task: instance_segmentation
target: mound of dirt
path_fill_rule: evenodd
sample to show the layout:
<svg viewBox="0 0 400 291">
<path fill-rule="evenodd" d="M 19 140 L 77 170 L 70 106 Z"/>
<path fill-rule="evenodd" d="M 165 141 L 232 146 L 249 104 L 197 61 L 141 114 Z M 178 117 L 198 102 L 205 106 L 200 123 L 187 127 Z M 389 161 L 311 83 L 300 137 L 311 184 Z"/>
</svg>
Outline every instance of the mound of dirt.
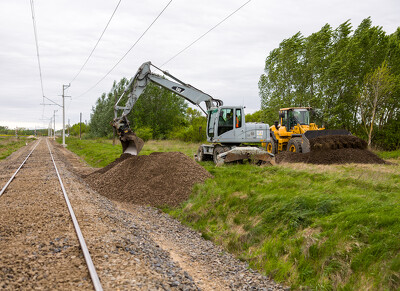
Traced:
<svg viewBox="0 0 400 291">
<path fill-rule="evenodd" d="M 330 150 L 346 148 L 360 149 L 367 150 L 367 142 L 355 136 L 351 135 L 333 135 L 329 136 L 322 136 L 314 138 L 310 140 L 310 147 L 311 151 L 322 150 Z"/>
<path fill-rule="evenodd" d="M 293 163 L 299 163 L 322 164 L 339 164 L 354 163 L 377 164 L 383 164 L 386 162 L 373 153 L 367 150 L 354 148 L 341 148 L 343 149 L 329 150 L 322 150 L 312 151 L 308 153 L 304 153 L 282 152 L 277 155 L 275 159 L 276 163 L 286 162 Z"/>
<path fill-rule="evenodd" d="M 203 182 L 213 176 L 197 163 L 185 155 L 179 152 L 170 152 L 166 153 L 153 153 L 147 156 L 133 156 L 128 154 L 124 154 L 106 167 L 84 177 L 85 181 L 101 194 L 111 199 L 138 204 L 145 205 L 160 206 L 164 205 L 175 206 L 187 199 L 191 192 L 194 184 Z"/>
</svg>

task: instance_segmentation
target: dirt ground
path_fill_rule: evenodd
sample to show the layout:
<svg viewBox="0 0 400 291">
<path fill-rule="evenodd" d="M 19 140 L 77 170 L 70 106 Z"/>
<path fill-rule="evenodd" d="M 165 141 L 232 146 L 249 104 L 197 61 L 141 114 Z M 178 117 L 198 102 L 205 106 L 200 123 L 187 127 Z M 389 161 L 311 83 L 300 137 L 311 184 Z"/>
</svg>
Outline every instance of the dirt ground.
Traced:
<svg viewBox="0 0 400 291">
<path fill-rule="evenodd" d="M 203 239 L 200 234 L 186 227 L 157 209 L 109 199 L 96 192 L 80 176 L 90 174 L 95 170 L 85 165 L 80 158 L 60 146 L 52 144 L 57 165 L 84 236 L 104 290 L 280 290 L 284 287 L 249 269 L 246 264 L 237 260 L 220 248 Z M 0 287 L 7 290 L 26 289 L 88 290 L 93 289 L 89 275 L 74 232 L 50 158 L 45 141 L 43 139 L 8 190 L 0 198 L 0 206 L 3 210 L 0 215 Z M 21 149 L 0 163 L 0 183 L 2 187 L 22 161 L 30 149 L 30 145 Z"/>
</svg>

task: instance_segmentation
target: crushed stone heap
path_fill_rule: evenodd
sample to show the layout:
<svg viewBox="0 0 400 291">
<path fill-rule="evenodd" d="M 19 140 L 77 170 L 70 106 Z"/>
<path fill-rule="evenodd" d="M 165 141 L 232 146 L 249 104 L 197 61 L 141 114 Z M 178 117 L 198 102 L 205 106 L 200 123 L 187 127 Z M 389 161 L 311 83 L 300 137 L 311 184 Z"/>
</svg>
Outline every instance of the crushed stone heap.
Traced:
<svg viewBox="0 0 400 291">
<path fill-rule="evenodd" d="M 169 152 L 161 153 L 155 152 L 147 156 L 133 156 L 128 154 L 124 154 L 106 167 L 83 177 L 86 182 L 99 193 L 111 199 L 143 205 L 160 206 L 166 205 L 171 206 L 175 206 L 186 200 L 191 193 L 194 184 L 203 182 L 213 176 L 196 162 L 180 152 Z"/>
</svg>

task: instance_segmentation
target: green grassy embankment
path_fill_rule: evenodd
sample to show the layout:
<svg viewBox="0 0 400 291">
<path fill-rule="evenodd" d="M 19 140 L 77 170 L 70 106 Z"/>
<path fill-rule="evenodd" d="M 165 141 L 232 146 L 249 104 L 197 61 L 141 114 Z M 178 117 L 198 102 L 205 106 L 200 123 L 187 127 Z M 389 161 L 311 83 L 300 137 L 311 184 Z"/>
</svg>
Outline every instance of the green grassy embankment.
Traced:
<svg viewBox="0 0 400 291">
<path fill-rule="evenodd" d="M 118 138 L 113 146 L 113 141 L 108 139 L 84 139 L 80 140 L 77 138 L 70 137 L 72 138 L 66 138 L 65 142 L 68 149 L 82 157 L 91 167 L 104 167 L 120 156 L 122 152 L 122 147 Z M 140 155 L 147 155 L 153 152 L 159 152 L 166 151 L 170 152 L 175 151 L 179 151 L 191 157 L 196 153 L 199 144 L 188 143 L 177 141 L 162 141 L 152 140 L 145 143 L 145 146 L 140 153 Z M 62 142 L 62 138 L 57 138 L 58 143 Z"/>
<path fill-rule="evenodd" d="M 30 141 L 25 138 L 26 137 L 15 138 L 15 136 L 0 136 L 0 160 L 4 159 L 10 155 L 15 151 L 24 146 Z"/>
<path fill-rule="evenodd" d="M 263 167 L 248 165 L 227 165 L 217 168 L 210 162 L 200 163 L 216 177 L 196 186 L 190 199 L 178 208 L 164 210 L 186 224 L 202 232 L 204 237 L 222 245 L 241 259 L 249 262 L 250 266 L 296 289 L 301 287 L 326 290 L 338 289 L 353 290 L 394 290 L 400 288 L 400 164 L 398 155 L 389 153 L 379 153 L 394 158 L 391 165 L 337 165 L 323 166 L 319 165 L 291 164 Z M 179 150 L 183 146 L 183 151 L 191 156 L 197 147 L 193 145 L 188 146 L 174 141 L 147 142 L 143 152 Z M 100 159 L 93 156 L 110 156 L 112 152 L 107 153 L 108 144 L 99 144 L 88 150 L 92 160 Z"/>
</svg>

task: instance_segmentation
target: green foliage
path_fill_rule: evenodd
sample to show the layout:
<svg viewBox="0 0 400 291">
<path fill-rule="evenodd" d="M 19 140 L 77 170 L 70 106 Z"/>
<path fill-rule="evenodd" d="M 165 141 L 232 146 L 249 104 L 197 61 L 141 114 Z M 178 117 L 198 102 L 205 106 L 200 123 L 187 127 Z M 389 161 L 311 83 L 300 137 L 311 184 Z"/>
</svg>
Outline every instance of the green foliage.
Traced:
<svg viewBox="0 0 400 291">
<path fill-rule="evenodd" d="M 143 132 L 143 129 L 150 128 L 152 132 L 151 138 L 165 138 L 172 130 L 183 122 L 185 112 L 187 105 L 183 99 L 170 91 L 153 84 L 149 83 L 145 90 L 135 104 L 132 110 L 127 116 L 131 123 L 130 126 L 134 131 L 138 130 Z M 90 124 L 90 132 L 93 137 L 111 137 L 113 134 L 113 129 L 111 123 L 114 118 L 114 105 L 125 89 L 128 83 L 128 79 L 124 78 L 117 84 L 115 81 L 112 88 L 108 94 L 103 93 L 101 97 L 97 100 L 96 105 L 92 108 L 92 112 Z M 125 104 L 128 98 L 126 94 L 119 104 Z M 149 135 L 150 131 L 145 131 L 146 139 Z"/>
<path fill-rule="evenodd" d="M 203 236 L 221 244 L 242 259 L 249 261 L 252 268 L 260 269 L 276 280 L 300 289 L 394 290 L 400 288 L 400 282 L 396 276 L 399 272 L 400 220 L 398 214 L 400 210 L 400 176 L 399 165 L 367 166 L 347 165 L 326 167 L 322 169 L 317 166 L 309 166 L 302 168 L 275 166 L 262 168 L 249 165 L 236 165 L 216 167 L 209 162 L 201 163 L 214 175 L 214 179 L 207 180 L 205 184 L 196 186 L 192 197 L 180 207 L 168 210 L 170 214 L 197 230 L 203 232 Z"/>
<path fill-rule="evenodd" d="M 69 130 L 70 135 L 73 136 L 79 136 L 80 131 L 81 132 L 81 136 L 89 132 L 89 126 L 84 123 L 79 123 L 72 125 Z"/>
<path fill-rule="evenodd" d="M 90 166 L 97 167 L 103 167 L 114 161 L 116 159 L 122 154 L 122 147 L 119 141 L 117 139 L 114 146 L 112 139 L 97 138 L 95 139 L 86 137 L 85 139 L 80 140 L 79 138 L 71 137 L 67 137 L 66 140 L 67 148 L 71 151 L 82 157 Z M 192 158 L 196 152 L 199 144 L 185 142 L 174 140 L 151 140 L 146 142 L 140 154 L 141 155 L 147 155 L 153 152 L 173 152 L 180 151 Z M 57 138 L 57 142 L 61 144 L 62 142 L 62 138 Z"/>
<path fill-rule="evenodd" d="M 265 122 L 264 112 L 261 110 L 259 110 L 251 114 L 246 114 L 245 117 L 245 121 L 248 122 L 258 122 L 262 123 Z M 277 117 L 276 118 L 277 120 Z"/>
<path fill-rule="evenodd" d="M 35 133 L 42 136 L 47 135 L 47 129 L 36 129 L 38 130 L 33 129 L 19 128 L 15 129 L 11 129 L 6 126 L 0 126 L 0 135 L 15 136 L 16 134 L 19 136 L 24 136 L 35 135 Z"/>
<path fill-rule="evenodd" d="M 207 118 L 201 115 L 201 113 L 197 109 L 187 108 L 184 120 L 180 126 L 176 128 L 167 136 L 171 139 L 178 139 L 187 142 L 202 142 L 206 141 L 207 135 L 206 137 Z"/>
<path fill-rule="evenodd" d="M 289 38 L 282 41 L 279 47 L 270 52 L 265 62 L 265 73 L 259 79 L 259 91 L 266 122 L 272 124 L 277 118 L 279 108 L 295 106 L 310 106 L 318 109 L 315 121 L 320 124 L 324 124 L 328 129 L 343 128 L 363 137 L 368 137 L 362 125 L 362 115 L 359 97 L 366 87 L 367 76 L 371 74 L 385 62 L 393 77 L 389 82 L 392 88 L 390 96 L 382 104 L 383 108 L 373 122 L 375 127 L 379 129 L 379 141 L 373 139 L 372 142 L 390 148 L 394 145 L 393 141 L 385 140 L 391 137 L 390 130 L 387 126 L 393 119 L 397 120 L 400 113 L 400 88 L 399 84 L 400 68 L 400 27 L 393 35 L 387 35 L 379 26 L 372 26 L 372 19 L 368 18 L 363 20 L 353 34 L 351 25 L 348 20 L 335 29 L 327 24 L 321 30 L 306 37 L 302 36 L 300 32 Z M 382 130 L 390 133 L 382 134 Z"/>
<path fill-rule="evenodd" d="M 145 141 L 151 140 L 153 137 L 153 129 L 149 127 L 143 127 L 135 130 L 136 135 L 138 136 Z"/>
<path fill-rule="evenodd" d="M 164 138 L 175 128 L 183 123 L 187 106 L 183 98 L 165 89 L 151 83 L 149 83 L 145 90 L 136 103 L 132 111 L 129 115 L 129 119 L 131 120 L 131 125 L 135 130 L 139 128 L 146 127 L 153 129 L 153 138 L 160 139 Z"/>
<path fill-rule="evenodd" d="M 23 137 L 16 138 L 13 136 L 0 136 L 0 160 L 4 159 L 10 155 L 15 151 L 24 146 L 31 141 Z"/>
<path fill-rule="evenodd" d="M 128 82 L 127 78 L 123 78 L 118 84 L 115 81 L 111 90 L 108 94 L 103 93 L 101 97 L 97 99 L 96 103 L 94 107 L 92 107 L 92 112 L 90 122 L 90 134 L 94 137 L 111 137 L 113 134 L 113 129 L 111 123 L 114 117 L 114 105 L 116 101 L 123 92 Z"/>
</svg>

